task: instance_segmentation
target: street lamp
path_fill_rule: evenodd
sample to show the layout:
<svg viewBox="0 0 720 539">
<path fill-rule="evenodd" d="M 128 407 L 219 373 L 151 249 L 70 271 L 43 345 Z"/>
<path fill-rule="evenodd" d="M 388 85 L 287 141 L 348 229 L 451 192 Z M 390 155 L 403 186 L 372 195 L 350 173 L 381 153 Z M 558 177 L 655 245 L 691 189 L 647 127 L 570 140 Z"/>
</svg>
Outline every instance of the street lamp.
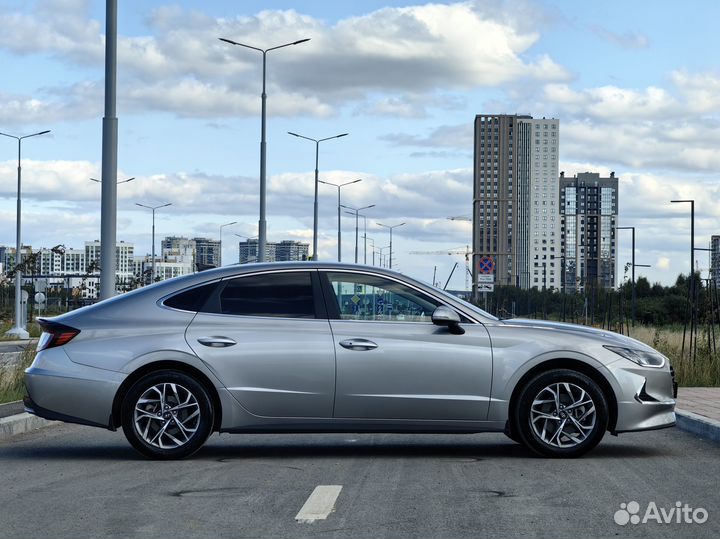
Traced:
<svg viewBox="0 0 720 539">
<path fill-rule="evenodd" d="M 162 205 L 156 206 L 149 206 L 139 203 L 134 203 L 138 206 L 148 209 L 152 210 L 152 250 L 151 248 L 152 256 L 152 268 L 151 283 L 155 282 L 156 275 L 155 262 L 155 210 L 172 205 L 172 203 L 167 203 Z"/>
<path fill-rule="evenodd" d="M 120 184 L 129 182 L 135 180 L 135 177 L 132 177 L 121 181 L 117 181 L 118 186 Z M 102 183 L 102 180 L 97 179 L 93 178 L 89 178 L 89 180 L 98 183 Z"/>
<path fill-rule="evenodd" d="M 695 200 L 671 200 L 671 203 L 691 203 L 691 229 L 690 268 L 690 275 L 691 290 L 692 288 L 693 277 L 694 271 L 694 253 L 695 249 L 694 244 L 694 214 Z"/>
<path fill-rule="evenodd" d="M 20 137 L 0 132 L 0 135 L 15 139 L 18 144 L 17 179 L 16 242 L 15 267 L 15 323 L 14 327 L 7 331 L 6 335 L 24 339 L 29 338 L 29 334 L 25 328 L 22 319 L 21 297 L 22 275 L 20 263 L 22 262 L 21 241 L 21 144 L 23 139 L 46 134 L 51 132 L 49 129 L 44 131 Z"/>
<path fill-rule="evenodd" d="M 318 168 L 319 162 L 319 143 L 325 141 L 340 138 L 348 135 L 350 133 L 345 133 L 321 139 L 315 139 L 292 132 L 288 132 L 290 135 L 314 142 L 316 147 L 315 158 L 315 171 L 314 194 L 314 209 L 313 232 L 313 251 L 312 260 L 317 260 L 318 222 L 318 184 L 319 180 L 318 176 L 319 172 Z"/>
<path fill-rule="evenodd" d="M 359 211 L 375 207 L 375 204 L 359 208 L 354 208 L 346 205 L 342 205 L 342 207 L 353 211 L 347 212 L 346 213 L 354 214 L 356 223 L 355 226 L 355 263 L 358 264 L 358 241 L 359 219 Z"/>
<path fill-rule="evenodd" d="M 651 267 L 650 265 L 644 264 L 635 264 L 635 227 L 631 226 L 617 226 L 617 230 L 632 230 L 632 260 L 631 265 L 632 271 L 631 275 L 632 281 L 632 307 L 631 322 L 633 327 L 635 326 L 636 314 L 636 290 L 635 267 Z"/>
<path fill-rule="evenodd" d="M 261 133 L 260 156 L 260 197 L 259 220 L 259 262 L 263 262 L 265 258 L 266 232 L 266 100 L 267 96 L 266 91 L 266 58 L 267 52 L 293 45 L 301 44 L 310 40 L 309 38 L 303 39 L 266 49 L 262 49 L 228 39 L 224 38 L 218 38 L 223 42 L 261 52 L 262 54 L 262 82 L 261 105 Z"/>
<path fill-rule="evenodd" d="M 392 241 L 393 229 L 402 226 L 406 224 L 405 222 L 399 224 L 393 225 L 387 225 L 380 223 L 375 223 L 379 226 L 384 227 L 389 229 L 390 233 L 389 256 L 389 269 L 392 269 L 392 252 L 393 254 L 392 245 Z"/>
<path fill-rule="evenodd" d="M 367 216 L 364 214 L 359 214 L 359 217 L 363 217 L 364 223 L 364 232 L 363 236 L 364 242 L 364 252 L 363 263 L 367 265 L 367 239 L 368 241 L 367 234 Z M 344 212 L 352 215 L 355 212 L 348 211 Z"/>
<path fill-rule="evenodd" d="M 362 179 L 358 179 L 341 184 L 337 184 L 320 180 L 317 182 L 332 186 L 337 187 L 338 206 L 337 211 L 338 209 L 338 262 L 341 262 L 341 196 L 341 188 L 351 184 L 357 183 L 362 181 Z"/>
<path fill-rule="evenodd" d="M 219 254 L 218 267 L 222 266 L 222 232 L 224 227 L 229 226 L 236 224 L 237 224 L 237 220 L 233 222 L 227 223 L 220 226 L 220 250 Z"/>
<path fill-rule="evenodd" d="M 374 238 L 372 238 L 366 237 L 367 241 L 371 242 L 372 261 L 372 265 L 375 266 L 375 245 Z"/>
</svg>

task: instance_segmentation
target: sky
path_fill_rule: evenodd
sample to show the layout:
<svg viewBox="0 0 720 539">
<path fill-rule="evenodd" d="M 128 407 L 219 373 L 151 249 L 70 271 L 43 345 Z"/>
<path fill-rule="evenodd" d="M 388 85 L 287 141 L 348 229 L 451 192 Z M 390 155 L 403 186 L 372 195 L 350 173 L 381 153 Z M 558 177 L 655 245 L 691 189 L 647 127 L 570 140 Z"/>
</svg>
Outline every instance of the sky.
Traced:
<svg viewBox="0 0 720 539">
<path fill-rule="evenodd" d="M 312 241 L 314 143 L 288 135 L 288 130 L 317 139 L 348 132 L 348 136 L 320 144 L 320 180 L 335 183 L 363 179 L 342 190 L 343 204 L 354 207 L 376 205 L 367 211 L 367 235 L 378 248 L 389 244 L 388 231 L 376 224 L 407 223 L 393 232 L 394 268 L 425 281 L 445 281 L 456 261 L 461 264 L 448 288 L 464 289 L 463 255 L 410 253 L 462 250 L 471 243 L 471 223 L 447 218 L 470 215 L 472 208 L 472 126 L 476 113 L 516 113 L 560 119 L 560 171 L 614 173 L 620 178 L 619 225 L 637 227 L 637 264 L 651 264 L 637 273 L 667 285 L 689 270 L 690 221 L 688 204 L 670 204 L 670 199 L 696 199 L 696 247 L 707 247 L 711 234 L 720 234 L 720 63 L 719 2 L 698 0 L 688 4 L 663 0 L 585 2 L 512 0 L 425 3 L 406 1 L 192 1 L 126 0 L 119 2 L 118 86 L 119 150 L 118 179 L 137 178 L 118 187 L 118 239 L 135 243 L 136 255 L 151 252 L 151 214 L 134 204 L 173 204 L 157 211 L 157 244 L 166 235 L 219 237 L 221 224 L 238 221 L 223 230 L 223 263 L 237 261 L 239 237 L 258 234 L 261 54 L 221 42 L 219 36 L 263 48 L 307 38 L 311 41 L 267 53 L 268 239 Z M 38 248 L 60 244 L 77 248 L 100 235 L 100 185 L 88 179 L 100 178 L 104 89 L 104 2 L 95 0 L 0 0 L 0 132 L 23 135 L 51 128 L 52 133 L 23 142 L 23 243 Z M 0 245 L 15 245 L 16 144 L 0 136 Z M 320 184 L 319 259 L 335 260 L 337 251 L 337 190 Z M 353 261 L 355 218 L 343 213 L 343 261 Z M 629 233 L 619 232 L 618 279 L 631 255 Z M 696 252 L 696 267 L 707 276 L 708 253 Z"/>
</svg>

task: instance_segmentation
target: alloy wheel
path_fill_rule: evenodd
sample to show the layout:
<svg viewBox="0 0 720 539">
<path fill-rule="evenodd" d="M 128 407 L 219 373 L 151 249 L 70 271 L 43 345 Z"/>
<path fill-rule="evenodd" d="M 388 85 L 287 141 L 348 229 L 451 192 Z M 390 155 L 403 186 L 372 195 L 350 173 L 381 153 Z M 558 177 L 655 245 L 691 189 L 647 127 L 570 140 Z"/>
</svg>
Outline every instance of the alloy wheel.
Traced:
<svg viewBox="0 0 720 539">
<path fill-rule="evenodd" d="M 180 447 L 189 442 L 199 427 L 201 420 L 200 406 L 197 397 L 189 390 L 180 384 L 172 383 L 160 383 L 150 387 L 142 393 L 135 405 L 134 412 L 134 423 L 137 434 L 148 444 L 161 449 L 172 449 Z"/>
<path fill-rule="evenodd" d="M 549 384 L 537 394 L 530 407 L 530 424 L 537 437 L 548 445 L 560 448 L 570 448 L 581 444 L 592 432 L 596 423 L 596 409 L 594 401 L 587 391 L 575 384 L 566 382 Z"/>
</svg>

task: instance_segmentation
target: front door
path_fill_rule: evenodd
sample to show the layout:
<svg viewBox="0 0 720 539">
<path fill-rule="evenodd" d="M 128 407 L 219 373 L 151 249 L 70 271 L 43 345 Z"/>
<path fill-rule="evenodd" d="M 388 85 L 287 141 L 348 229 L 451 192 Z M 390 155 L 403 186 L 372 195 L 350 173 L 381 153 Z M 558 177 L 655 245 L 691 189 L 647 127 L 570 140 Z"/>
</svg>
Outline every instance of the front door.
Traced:
<svg viewBox="0 0 720 539">
<path fill-rule="evenodd" d="M 466 332 L 462 335 L 451 334 L 447 328 L 436 326 L 431 322 L 431 313 L 441 302 L 421 291 L 387 277 L 348 272 L 320 272 L 325 280 L 325 294 L 331 296 L 328 306 L 337 359 L 337 377 L 334 417 L 342 418 L 436 420 L 486 420 L 492 375 L 492 352 L 488 333 L 484 326 L 467 320 L 462 326 Z"/>
<path fill-rule="evenodd" d="M 187 343 L 212 370 L 244 408 L 254 415 L 270 417 L 301 417 L 332 418 L 335 376 L 335 360 L 332 336 L 317 283 L 317 271 L 309 270 L 268 273 L 236 277 L 221 284 L 215 301 L 209 302 L 197 315 L 186 331 Z"/>
</svg>

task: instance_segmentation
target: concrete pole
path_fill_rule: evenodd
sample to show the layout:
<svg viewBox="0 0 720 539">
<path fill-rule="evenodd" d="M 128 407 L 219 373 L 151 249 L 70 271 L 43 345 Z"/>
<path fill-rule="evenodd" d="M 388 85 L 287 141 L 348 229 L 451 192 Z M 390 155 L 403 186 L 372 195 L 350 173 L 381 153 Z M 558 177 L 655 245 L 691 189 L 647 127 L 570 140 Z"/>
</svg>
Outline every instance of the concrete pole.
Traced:
<svg viewBox="0 0 720 539">
<path fill-rule="evenodd" d="M 631 318 L 631 324 L 633 328 L 635 326 L 636 312 L 636 303 L 637 299 L 636 292 L 636 283 L 635 270 L 636 266 L 635 251 L 635 227 L 631 227 L 632 233 L 632 270 L 631 274 L 632 278 L 632 295 Z"/>
<path fill-rule="evenodd" d="M 155 282 L 156 277 L 155 252 L 155 214 L 156 208 L 152 208 L 152 247 L 151 251 L 152 255 L 152 273 L 151 284 Z"/>
<path fill-rule="evenodd" d="M 359 263 L 358 262 L 358 241 L 359 219 L 359 215 L 357 210 L 355 210 L 355 218 L 356 222 L 355 231 L 355 264 Z"/>
<path fill-rule="evenodd" d="M 15 266 L 16 270 L 15 277 L 15 326 L 11 334 L 24 339 L 29 338 L 29 334 L 25 328 L 25 321 L 22 312 L 21 296 L 22 290 L 22 273 L 20 269 L 22 260 L 21 245 L 21 139 L 18 137 L 18 155 L 17 178 L 17 194 L 16 237 L 16 247 Z"/>
<path fill-rule="evenodd" d="M 363 235 L 364 241 L 364 264 L 367 265 L 367 216 L 363 215 L 364 221 L 364 237 Z"/>
<path fill-rule="evenodd" d="M 337 210 L 338 216 L 338 262 L 341 262 L 341 189 L 341 185 L 337 185 L 338 195 L 338 206 Z"/>
<path fill-rule="evenodd" d="M 263 50 L 262 53 L 263 58 L 262 63 L 262 83 L 261 106 L 261 137 L 260 152 L 261 156 L 260 165 L 260 201 L 258 231 L 258 254 L 257 258 L 258 262 L 265 262 L 266 242 L 267 242 L 266 235 L 266 101 L 267 97 L 266 90 L 266 57 L 267 51 Z"/>
<path fill-rule="evenodd" d="M 117 183 L 118 121 L 116 115 L 116 82 L 117 60 L 117 0 L 106 0 L 106 40 L 105 63 L 105 114 L 103 118 L 102 163 L 101 238 L 101 252 L 100 299 L 107 299 L 115 295 L 115 278 L 117 265 L 116 254 Z"/>
<path fill-rule="evenodd" d="M 319 202 L 318 204 L 319 186 L 319 141 L 315 141 L 316 145 L 314 180 L 314 208 L 313 231 L 313 253 L 311 259 L 315 261 L 318 260 L 317 249 L 318 251 L 318 220 L 319 216 L 318 212 Z"/>
</svg>

